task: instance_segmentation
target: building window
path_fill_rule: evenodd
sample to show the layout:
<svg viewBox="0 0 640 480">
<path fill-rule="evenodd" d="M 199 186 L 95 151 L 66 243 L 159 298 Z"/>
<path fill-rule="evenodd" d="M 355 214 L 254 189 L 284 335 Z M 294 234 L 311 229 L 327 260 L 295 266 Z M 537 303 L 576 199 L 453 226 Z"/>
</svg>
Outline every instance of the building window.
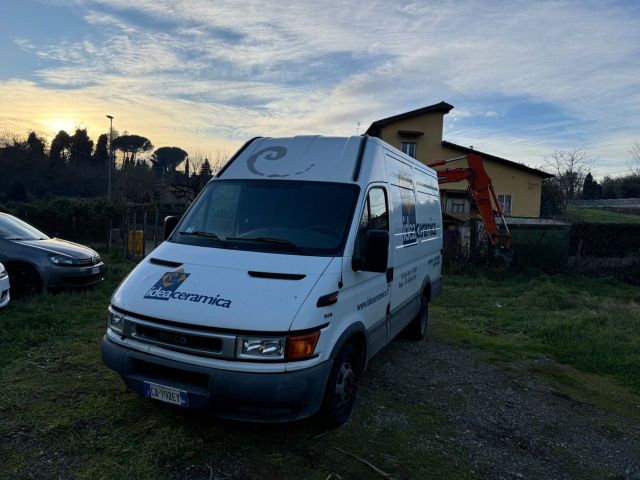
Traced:
<svg viewBox="0 0 640 480">
<path fill-rule="evenodd" d="M 498 200 L 504 214 L 509 215 L 512 213 L 512 195 L 508 194 L 498 194 Z"/>
<path fill-rule="evenodd" d="M 406 154 L 412 157 L 412 158 L 416 158 L 416 149 L 417 143 L 413 142 L 401 142 L 401 151 Z"/>
<path fill-rule="evenodd" d="M 461 214 L 468 214 L 470 210 L 470 204 L 468 200 L 465 195 L 447 192 L 445 200 L 443 202 L 444 210 L 446 213 Z"/>
</svg>

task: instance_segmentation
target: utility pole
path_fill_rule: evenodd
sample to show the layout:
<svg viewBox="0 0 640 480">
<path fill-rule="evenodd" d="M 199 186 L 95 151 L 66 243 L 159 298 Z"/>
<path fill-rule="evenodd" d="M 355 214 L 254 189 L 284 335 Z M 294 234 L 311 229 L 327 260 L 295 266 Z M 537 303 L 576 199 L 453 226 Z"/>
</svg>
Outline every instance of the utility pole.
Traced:
<svg viewBox="0 0 640 480">
<path fill-rule="evenodd" d="M 113 137 L 113 119 L 114 117 L 110 115 L 105 116 L 110 120 L 109 141 L 109 148 L 108 171 L 108 182 L 107 201 L 111 203 L 112 181 L 112 176 L 113 154 L 113 149 L 112 145 Z"/>
</svg>

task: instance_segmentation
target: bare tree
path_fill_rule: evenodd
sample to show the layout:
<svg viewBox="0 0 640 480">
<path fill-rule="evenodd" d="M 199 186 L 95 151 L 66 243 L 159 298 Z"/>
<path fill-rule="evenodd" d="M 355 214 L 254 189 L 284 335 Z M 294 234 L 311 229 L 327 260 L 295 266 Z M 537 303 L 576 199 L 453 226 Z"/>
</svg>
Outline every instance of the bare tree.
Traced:
<svg viewBox="0 0 640 480">
<path fill-rule="evenodd" d="M 584 182 L 585 177 L 591 168 L 593 162 L 584 148 L 579 147 L 568 150 L 557 150 L 553 152 L 545 157 L 545 165 L 552 170 L 563 197 L 563 206 L 566 207 L 567 200 L 576 198 L 577 197 Z"/>
<path fill-rule="evenodd" d="M 629 152 L 631 156 L 631 168 L 632 174 L 637 175 L 635 176 L 640 176 L 640 142 L 635 142 L 632 146 Z"/>
</svg>

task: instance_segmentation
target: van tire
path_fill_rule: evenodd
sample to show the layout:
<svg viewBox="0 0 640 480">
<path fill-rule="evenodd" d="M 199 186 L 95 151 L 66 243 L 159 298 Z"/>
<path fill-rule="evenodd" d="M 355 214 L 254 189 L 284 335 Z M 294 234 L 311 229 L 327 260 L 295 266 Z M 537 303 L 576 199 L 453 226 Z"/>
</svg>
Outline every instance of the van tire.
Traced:
<svg viewBox="0 0 640 480">
<path fill-rule="evenodd" d="M 349 343 L 342 348 L 334 360 L 330 374 L 328 378 L 320 414 L 323 420 L 331 427 L 338 427 L 345 423 L 349 418 L 354 406 L 360 377 L 362 370 L 361 365 L 361 354 L 353 344 Z"/>
<path fill-rule="evenodd" d="M 421 298 L 419 310 L 415 318 L 407 325 L 406 330 L 407 337 L 413 340 L 421 340 L 425 338 L 427 330 L 429 315 L 429 310 L 428 299 L 423 295 Z"/>
</svg>

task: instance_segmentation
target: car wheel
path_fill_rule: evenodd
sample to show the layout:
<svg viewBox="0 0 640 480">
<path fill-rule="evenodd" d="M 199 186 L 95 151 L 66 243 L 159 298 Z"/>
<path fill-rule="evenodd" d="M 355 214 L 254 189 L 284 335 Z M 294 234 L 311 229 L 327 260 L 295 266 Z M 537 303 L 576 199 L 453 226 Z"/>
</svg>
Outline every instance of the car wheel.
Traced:
<svg viewBox="0 0 640 480">
<path fill-rule="evenodd" d="M 422 296 L 418 313 L 416 316 L 406 328 L 406 333 L 408 337 L 414 340 L 421 340 L 425 338 L 427 329 L 429 312 L 427 297 Z"/>
<path fill-rule="evenodd" d="M 333 366 L 327 382 L 321 415 L 327 423 L 333 427 L 337 427 L 345 423 L 349 418 L 353 409 L 355 402 L 361 370 L 360 361 L 361 356 L 357 348 L 353 344 L 348 344 L 343 347 L 338 355 L 334 360 Z"/>
<path fill-rule="evenodd" d="M 37 270 L 32 266 L 25 264 L 17 264 L 19 265 L 14 265 L 9 268 L 10 288 L 11 295 L 15 297 L 30 296 L 39 293 L 42 289 L 42 280 Z"/>
</svg>

